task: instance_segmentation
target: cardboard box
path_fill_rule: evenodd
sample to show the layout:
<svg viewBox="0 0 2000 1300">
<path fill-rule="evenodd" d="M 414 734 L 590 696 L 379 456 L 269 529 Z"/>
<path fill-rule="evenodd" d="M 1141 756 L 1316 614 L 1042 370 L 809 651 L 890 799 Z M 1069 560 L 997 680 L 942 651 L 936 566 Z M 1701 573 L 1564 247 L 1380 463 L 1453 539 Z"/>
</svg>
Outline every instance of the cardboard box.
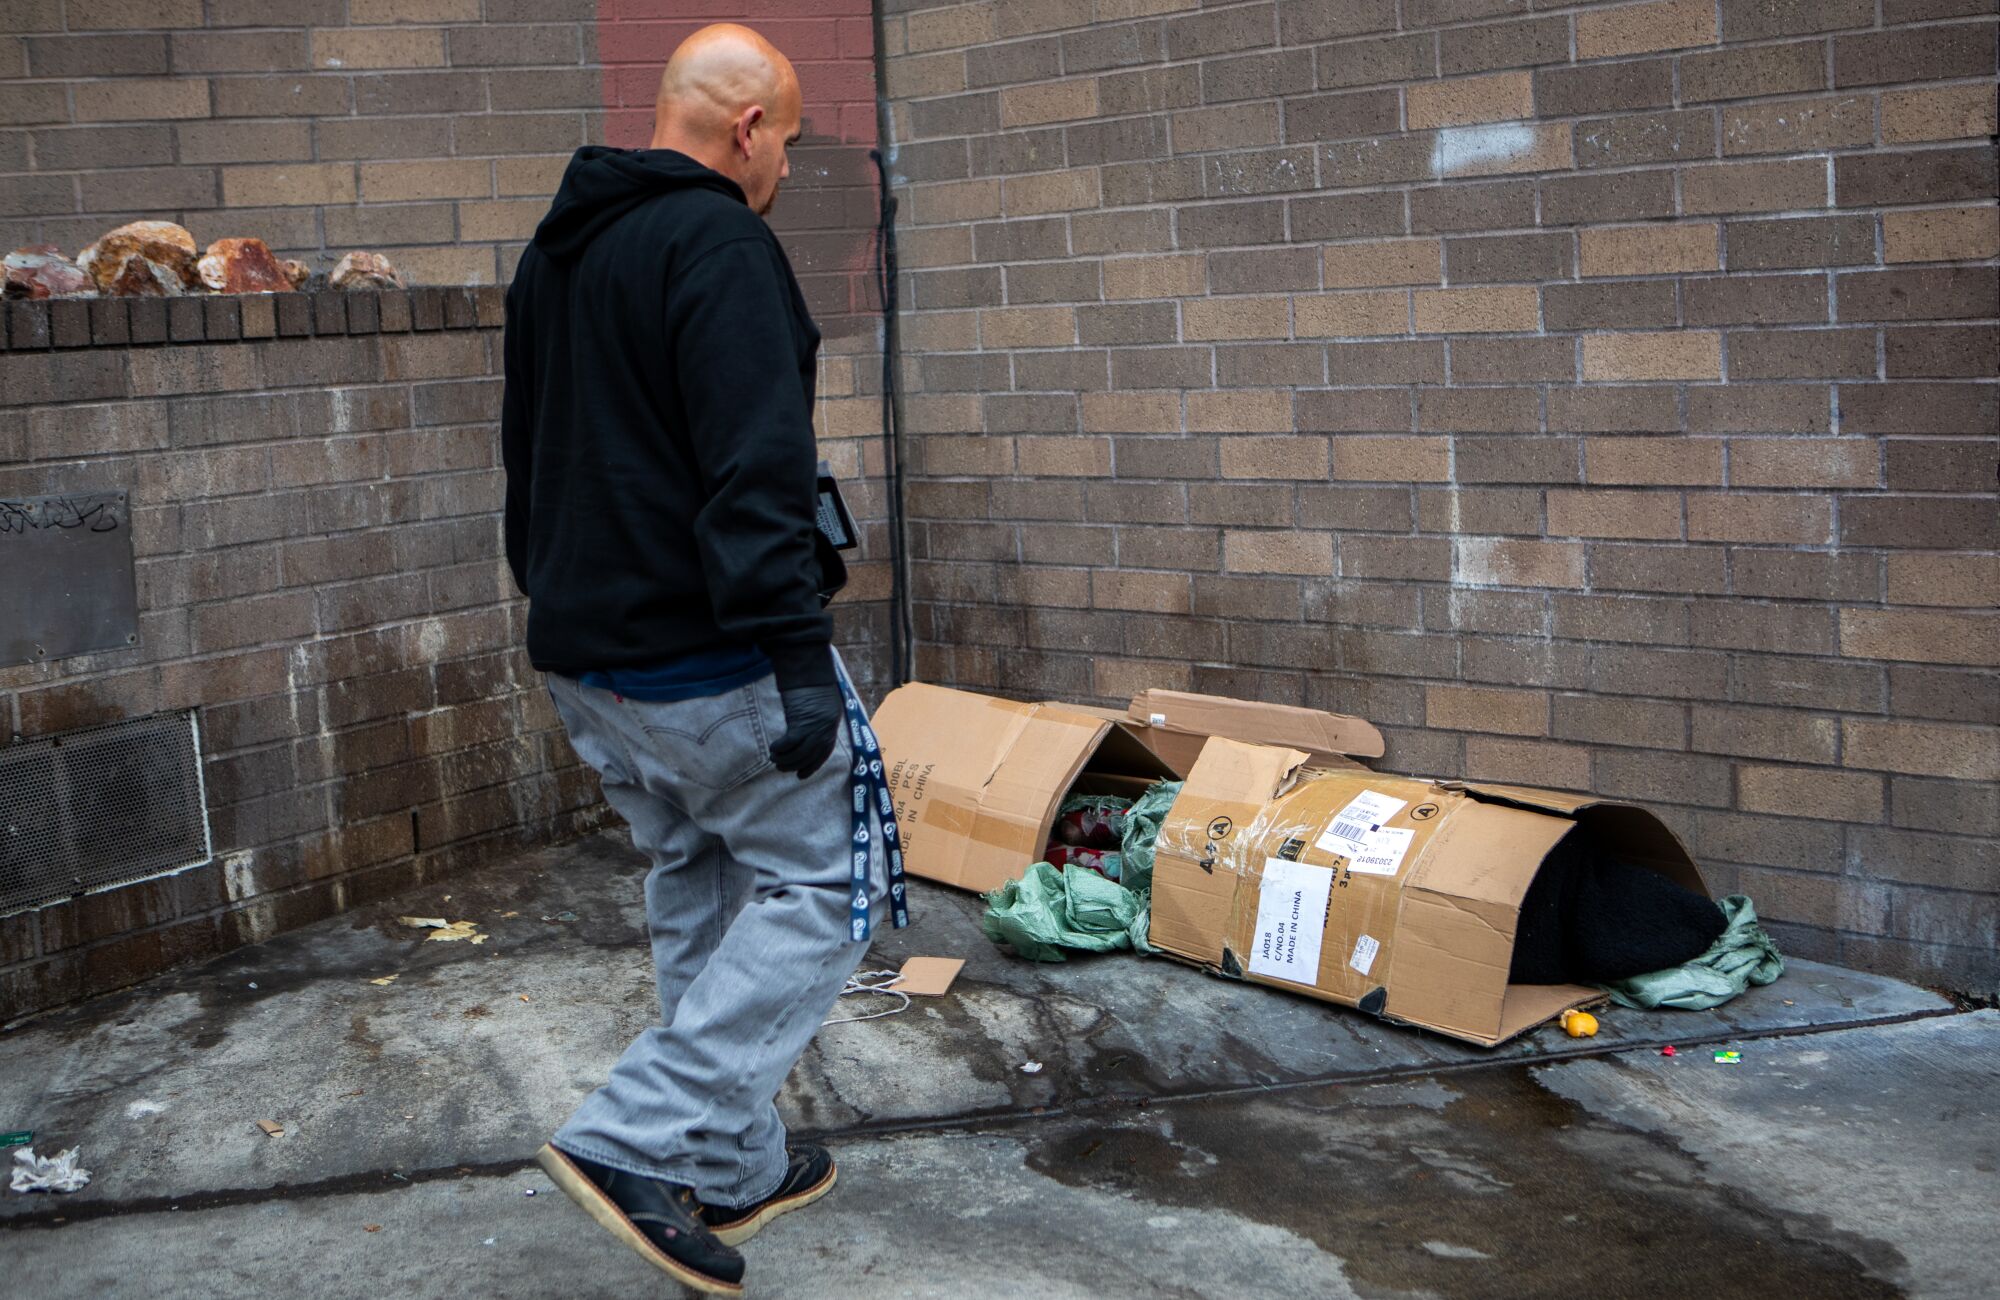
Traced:
<svg viewBox="0 0 2000 1300">
<path fill-rule="evenodd" d="M 1386 744 L 1378 729 L 1362 718 L 1311 709 L 1151 688 L 1133 696 L 1127 716 L 1146 729 L 1142 736 L 1152 749 L 1183 775 L 1192 769 L 1207 739 L 1213 736 L 1302 750 L 1311 767 L 1366 770 L 1356 759 L 1382 757 Z"/>
<path fill-rule="evenodd" d="M 1216 738 L 1207 742 L 1163 828 L 1155 866 L 1150 940 L 1168 953 L 1222 974 L 1272 985 L 1484 1046 L 1493 1046 L 1600 994 L 1586 985 L 1509 985 L 1515 930 L 1524 895 L 1548 852 L 1581 823 L 1606 846 L 1706 896 L 1698 868 L 1673 833 L 1645 809 L 1586 796 L 1522 788 L 1428 781 L 1364 772 L 1306 772 L 1307 752 Z"/>
<path fill-rule="evenodd" d="M 978 892 L 993 890 L 1044 857 L 1061 802 L 1071 793 L 1115 794 L 1134 799 L 1153 783 L 1179 775 L 1118 721 L 1062 705 L 1022 703 L 923 684 L 908 684 L 888 694 L 872 720 L 883 750 L 903 843 L 905 868 L 912 874 Z"/>
</svg>

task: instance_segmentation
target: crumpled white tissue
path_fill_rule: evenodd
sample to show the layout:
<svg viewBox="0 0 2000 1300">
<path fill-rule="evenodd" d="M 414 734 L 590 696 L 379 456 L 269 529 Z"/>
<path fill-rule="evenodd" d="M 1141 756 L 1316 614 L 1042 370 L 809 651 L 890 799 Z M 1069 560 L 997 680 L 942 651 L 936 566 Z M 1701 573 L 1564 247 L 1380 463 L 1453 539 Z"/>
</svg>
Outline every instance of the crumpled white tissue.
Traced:
<svg viewBox="0 0 2000 1300">
<path fill-rule="evenodd" d="M 79 1147 L 61 1151 L 52 1157 L 37 1157 L 32 1148 L 24 1148 L 15 1153 L 16 1168 L 12 1172 L 11 1190 L 18 1193 L 41 1191 L 60 1192 L 75 1192 L 89 1183 L 91 1173 L 78 1165 Z"/>
</svg>

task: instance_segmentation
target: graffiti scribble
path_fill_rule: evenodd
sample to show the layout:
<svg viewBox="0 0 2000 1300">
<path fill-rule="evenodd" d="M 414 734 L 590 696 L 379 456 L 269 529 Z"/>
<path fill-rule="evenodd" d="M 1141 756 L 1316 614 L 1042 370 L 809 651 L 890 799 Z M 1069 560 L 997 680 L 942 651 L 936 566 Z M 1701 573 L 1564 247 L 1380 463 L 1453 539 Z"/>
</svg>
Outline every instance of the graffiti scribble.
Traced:
<svg viewBox="0 0 2000 1300">
<path fill-rule="evenodd" d="M 58 496 L 20 500 L 0 500 L 0 536 L 23 535 L 33 532 L 82 529 L 95 533 L 116 531 L 120 526 L 120 502 L 115 496 Z"/>
</svg>

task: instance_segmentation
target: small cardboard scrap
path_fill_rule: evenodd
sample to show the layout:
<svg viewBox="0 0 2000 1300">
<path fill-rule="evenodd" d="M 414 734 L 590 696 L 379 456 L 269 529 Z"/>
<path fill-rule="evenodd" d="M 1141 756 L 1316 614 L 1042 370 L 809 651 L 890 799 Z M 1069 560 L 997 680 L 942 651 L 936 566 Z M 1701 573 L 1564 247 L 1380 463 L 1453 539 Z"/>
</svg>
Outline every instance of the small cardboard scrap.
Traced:
<svg viewBox="0 0 2000 1300">
<path fill-rule="evenodd" d="M 267 1137 L 280 1137 L 284 1135 L 285 1131 L 282 1125 L 274 1121 L 268 1120 L 258 1120 L 256 1125 L 264 1132 Z"/>
<path fill-rule="evenodd" d="M 901 969 L 900 977 L 894 986 L 898 991 L 915 996 L 938 997 L 947 993 L 964 963 L 963 959 L 921 956 L 910 958 Z"/>
</svg>

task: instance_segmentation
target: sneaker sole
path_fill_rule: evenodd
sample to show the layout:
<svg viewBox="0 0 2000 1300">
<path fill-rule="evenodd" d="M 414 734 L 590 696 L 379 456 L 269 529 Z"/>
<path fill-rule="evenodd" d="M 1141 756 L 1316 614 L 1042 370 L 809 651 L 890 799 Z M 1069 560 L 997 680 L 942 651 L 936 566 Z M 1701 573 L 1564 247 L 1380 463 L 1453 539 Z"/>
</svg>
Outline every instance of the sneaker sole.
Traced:
<svg viewBox="0 0 2000 1300">
<path fill-rule="evenodd" d="M 774 1200 L 752 1217 L 723 1227 L 711 1226 L 711 1233 L 724 1245 L 733 1247 L 753 1237 L 762 1227 L 782 1215 L 809 1205 L 826 1195 L 835 1185 L 839 1173 L 835 1165 L 821 1181 L 791 1196 Z"/>
<path fill-rule="evenodd" d="M 653 1265 L 688 1287 L 707 1294 L 738 1295 L 743 1293 L 743 1286 L 704 1274 L 668 1256 L 639 1230 L 618 1206 L 558 1149 L 546 1144 L 537 1152 L 536 1161 L 562 1191 L 596 1222 Z"/>
</svg>

